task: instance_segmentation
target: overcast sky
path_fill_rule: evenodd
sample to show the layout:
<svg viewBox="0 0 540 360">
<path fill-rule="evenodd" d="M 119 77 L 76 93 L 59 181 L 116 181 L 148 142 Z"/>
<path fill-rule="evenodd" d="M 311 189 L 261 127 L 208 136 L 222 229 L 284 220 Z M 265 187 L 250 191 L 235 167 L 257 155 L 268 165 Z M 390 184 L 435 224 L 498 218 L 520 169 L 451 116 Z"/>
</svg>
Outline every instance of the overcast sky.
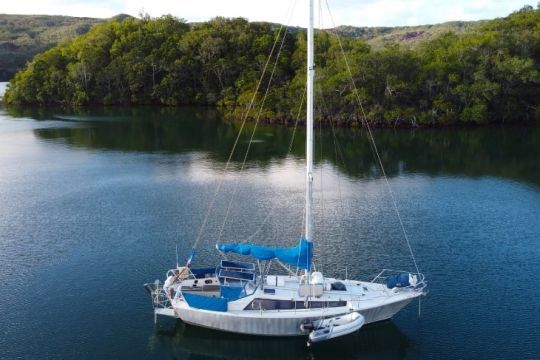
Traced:
<svg viewBox="0 0 540 360">
<path fill-rule="evenodd" d="M 305 0 L 150 0 L 1 0 L 0 13 L 17 14 L 47 14 L 106 18 L 121 13 L 125 13 L 136 16 L 143 10 L 153 17 L 169 14 L 191 21 L 204 21 L 216 16 L 235 17 L 241 16 L 253 21 L 266 21 L 305 26 Z M 469 20 L 490 19 L 504 16 L 529 4 L 535 7 L 539 0 L 362 0 L 328 0 L 336 25 L 371 26 L 394 26 L 430 24 L 456 20 Z M 328 27 L 332 25 L 323 1 L 323 20 L 316 20 L 317 24 Z M 296 4 L 293 11 L 287 11 L 294 6 L 290 4 Z"/>
</svg>

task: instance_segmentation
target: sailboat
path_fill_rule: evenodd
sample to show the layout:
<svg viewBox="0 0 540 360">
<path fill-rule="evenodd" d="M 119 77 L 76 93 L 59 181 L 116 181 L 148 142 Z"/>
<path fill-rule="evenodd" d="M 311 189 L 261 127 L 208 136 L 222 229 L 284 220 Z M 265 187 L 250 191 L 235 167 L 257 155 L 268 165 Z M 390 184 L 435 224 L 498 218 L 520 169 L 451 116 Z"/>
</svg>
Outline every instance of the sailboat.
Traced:
<svg viewBox="0 0 540 360">
<path fill-rule="evenodd" d="M 304 231 L 297 245 L 289 248 L 272 247 L 240 243 L 217 244 L 216 249 L 223 255 L 232 253 L 244 256 L 246 260 L 238 261 L 225 258 L 214 268 L 192 268 L 193 251 L 185 266 L 177 266 L 167 271 L 165 282 L 156 281 L 145 285 L 152 298 L 155 320 L 159 314 L 179 319 L 189 324 L 222 331 L 251 335 L 268 336 L 306 336 L 310 342 L 318 342 L 349 334 L 359 330 L 363 325 L 390 319 L 414 299 L 424 295 L 427 284 L 424 275 L 418 272 L 393 271 L 384 269 L 371 280 L 364 281 L 326 277 L 312 266 L 313 248 L 313 195 L 313 174 L 314 61 L 314 0 L 309 0 L 309 24 L 307 32 L 307 51 L 306 170 L 305 179 L 306 185 Z M 272 262 L 298 270 L 282 274 L 269 274 Z"/>
</svg>

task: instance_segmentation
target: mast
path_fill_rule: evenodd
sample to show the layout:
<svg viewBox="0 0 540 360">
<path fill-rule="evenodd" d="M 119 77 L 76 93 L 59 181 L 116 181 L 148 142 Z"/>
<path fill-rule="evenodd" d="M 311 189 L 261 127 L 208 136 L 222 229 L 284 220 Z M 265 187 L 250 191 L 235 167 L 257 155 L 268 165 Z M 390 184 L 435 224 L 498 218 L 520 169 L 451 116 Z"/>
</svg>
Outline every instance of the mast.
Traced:
<svg viewBox="0 0 540 360">
<path fill-rule="evenodd" d="M 307 89 L 306 130 L 306 177 L 305 232 L 305 238 L 308 242 L 312 242 L 313 238 L 312 203 L 313 174 L 313 112 L 314 106 L 313 97 L 314 75 L 315 77 L 314 64 L 314 0 L 309 0 L 309 23 L 307 31 Z"/>
</svg>

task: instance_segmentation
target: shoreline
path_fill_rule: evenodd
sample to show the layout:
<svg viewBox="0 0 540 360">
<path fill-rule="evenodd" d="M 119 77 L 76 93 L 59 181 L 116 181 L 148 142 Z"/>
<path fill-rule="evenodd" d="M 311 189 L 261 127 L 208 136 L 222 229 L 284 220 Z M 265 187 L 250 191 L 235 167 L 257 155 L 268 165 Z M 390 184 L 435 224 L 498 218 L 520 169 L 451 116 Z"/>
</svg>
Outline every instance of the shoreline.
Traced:
<svg viewBox="0 0 540 360">
<path fill-rule="evenodd" d="M 388 123 L 381 121 L 368 121 L 370 128 L 379 129 L 427 129 L 450 128 L 482 128 L 496 126 L 500 126 L 504 127 L 511 126 L 539 127 L 540 123 L 523 121 L 507 123 L 502 122 L 490 122 L 482 124 L 476 123 L 465 123 L 456 121 L 447 123 L 420 123 L 416 121 L 411 121 L 399 119 L 392 123 Z M 326 116 L 322 117 L 315 115 L 315 122 L 317 126 L 325 128 L 346 128 L 350 129 L 361 128 L 367 128 L 362 119 L 356 116 L 348 116 L 338 115 L 330 117 Z M 264 117 L 259 120 L 259 125 L 293 127 L 297 121 L 291 117 L 278 117 L 272 118 Z M 243 120 L 237 116 L 229 115 L 223 115 L 224 121 L 239 122 Z M 299 119 L 297 127 L 305 127 L 305 119 Z M 247 117 L 246 123 L 255 123 L 255 117 Z"/>
<path fill-rule="evenodd" d="M 179 106 L 166 106 L 153 104 L 139 105 L 101 105 L 73 107 L 26 105 L 14 105 L 5 103 L 0 93 L 0 109 L 20 111 L 66 111 L 75 114 L 82 111 L 86 112 L 93 109 L 135 109 L 153 108 L 158 110 L 173 109 L 202 109 L 217 112 L 220 116 L 222 121 L 230 123 L 241 123 L 243 117 L 233 114 L 234 110 L 226 110 L 222 107 L 193 105 Z M 482 124 L 476 123 L 450 122 L 452 123 L 421 123 L 398 119 L 392 123 L 388 123 L 380 121 L 369 121 L 369 127 L 373 129 L 402 129 L 406 130 L 425 129 L 470 129 L 492 127 L 526 127 L 535 128 L 540 126 L 540 123 L 523 121 L 519 122 L 490 122 Z M 325 116 L 321 117 L 316 115 L 315 120 L 316 126 L 324 128 L 355 129 L 362 129 L 367 128 L 360 117 L 339 115 L 333 116 Z M 288 116 L 278 116 L 274 117 L 260 117 L 258 125 L 282 127 L 294 127 L 296 122 L 295 118 Z M 246 124 L 255 124 L 255 117 L 250 116 L 246 118 Z M 299 119 L 297 125 L 301 128 L 305 127 L 305 119 Z"/>
</svg>

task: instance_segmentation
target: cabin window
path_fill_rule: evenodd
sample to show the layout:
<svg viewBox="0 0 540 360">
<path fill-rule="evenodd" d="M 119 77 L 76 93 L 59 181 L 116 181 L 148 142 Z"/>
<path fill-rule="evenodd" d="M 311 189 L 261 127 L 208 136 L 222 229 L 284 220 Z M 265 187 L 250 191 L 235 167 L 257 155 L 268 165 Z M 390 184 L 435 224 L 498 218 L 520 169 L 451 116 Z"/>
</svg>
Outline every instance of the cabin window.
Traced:
<svg viewBox="0 0 540 360">
<path fill-rule="evenodd" d="M 347 290 L 345 284 L 339 281 L 338 281 L 331 283 L 331 290 L 338 291 L 345 291 Z"/>
<path fill-rule="evenodd" d="M 307 304 L 303 301 L 284 300 L 264 299 L 258 299 L 258 298 L 251 301 L 243 310 L 292 310 L 297 309 L 333 307 L 341 307 L 346 306 L 346 301 L 309 301 Z"/>
</svg>

